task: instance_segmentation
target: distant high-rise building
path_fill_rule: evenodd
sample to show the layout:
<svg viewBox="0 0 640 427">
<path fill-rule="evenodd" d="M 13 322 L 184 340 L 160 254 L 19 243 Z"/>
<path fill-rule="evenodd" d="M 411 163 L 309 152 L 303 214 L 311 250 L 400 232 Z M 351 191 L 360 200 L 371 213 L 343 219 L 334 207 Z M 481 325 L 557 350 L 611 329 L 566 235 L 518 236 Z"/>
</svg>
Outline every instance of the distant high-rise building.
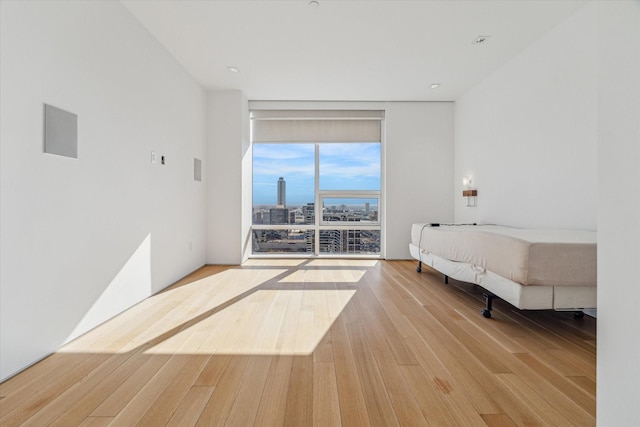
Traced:
<svg viewBox="0 0 640 427">
<path fill-rule="evenodd" d="M 277 208 L 272 208 L 268 211 L 270 211 L 270 224 L 278 225 L 287 224 L 289 223 L 289 210 L 285 208 Z"/>
<path fill-rule="evenodd" d="M 370 204 L 371 203 L 367 202 L 365 204 L 365 216 L 368 217 L 369 217 L 370 213 Z"/>
<path fill-rule="evenodd" d="M 286 183 L 283 177 L 280 177 L 277 184 L 277 205 L 280 207 L 286 207 Z"/>
<path fill-rule="evenodd" d="M 313 203 L 307 203 L 307 205 L 302 207 L 302 210 L 304 218 L 304 223 L 307 224 L 314 224 L 315 222 L 315 204 Z"/>
</svg>

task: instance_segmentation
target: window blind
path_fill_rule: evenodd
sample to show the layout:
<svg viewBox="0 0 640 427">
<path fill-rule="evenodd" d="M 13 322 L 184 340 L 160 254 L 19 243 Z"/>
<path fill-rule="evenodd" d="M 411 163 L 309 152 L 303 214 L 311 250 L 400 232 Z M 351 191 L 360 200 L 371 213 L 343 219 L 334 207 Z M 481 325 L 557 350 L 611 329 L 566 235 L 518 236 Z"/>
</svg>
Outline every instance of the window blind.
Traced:
<svg viewBox="0 0 640 427">
<path fill-rule="evenodd" d="M 372 110 L 253 110 L 251 114 L 252 126 L 252 137 L 254 142 L 381 142 L 381 125 L 384 115 L 384 111 Z"/>
</svg>

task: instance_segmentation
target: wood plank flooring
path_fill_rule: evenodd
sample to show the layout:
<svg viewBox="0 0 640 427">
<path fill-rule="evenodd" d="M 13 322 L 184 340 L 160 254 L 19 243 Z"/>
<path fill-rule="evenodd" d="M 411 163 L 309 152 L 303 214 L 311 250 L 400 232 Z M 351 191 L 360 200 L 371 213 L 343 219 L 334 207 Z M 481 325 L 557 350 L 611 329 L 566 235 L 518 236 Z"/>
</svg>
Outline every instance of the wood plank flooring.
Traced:
<svg viewBox="0 0 640 427">
<path fill-rule="evenodd" d="M 414 261 L 333 260 L 252 260 L 241 266 L 206 266 L 162 292 L 146 300 L 72 342 L 34 366 L 0 384 L 0 425 L 5 426 L 332 426 L 595 426 L 596 354 L 596 322 L 594 318 L 574 319 L 572 314 L 547 311 L 520 311 L 501 301 L 495 301 L 492 319 L 481 317 L 482 289 L 452 280 L 445 286 L 441 275 L 425 266 L 419 274 Z"/>
</svg>

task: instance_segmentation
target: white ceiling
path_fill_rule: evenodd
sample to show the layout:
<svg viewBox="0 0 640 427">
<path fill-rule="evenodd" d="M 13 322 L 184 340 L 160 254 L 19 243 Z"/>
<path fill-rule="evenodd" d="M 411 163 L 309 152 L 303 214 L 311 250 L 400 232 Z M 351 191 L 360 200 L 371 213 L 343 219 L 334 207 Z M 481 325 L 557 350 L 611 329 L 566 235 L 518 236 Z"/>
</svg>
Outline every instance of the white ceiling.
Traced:
<svg viewBox="0 0 640 427">
<path fill-rule="evenodd" d="M 124 5 L 151 33 L 205 88 L 213 90 L 240 89 L 252 100 L 330 100 L 373 101 L 454 100 L 584 5 L 586 1 L 560 0 L 453 0 L 403 0 L 387 1 L 319 0 L 320 6 L 312 9 L 307 0 L 259 1 L 187 1 L 123 0 Z M 486 43 L 472 44 L 478 35 L 491 36 Z M 231 73 L 227 66 L 237 66 L 241 72 Z M 429 89 L 430 83 L 442 83 L 438 89 Z"/>
</svg>

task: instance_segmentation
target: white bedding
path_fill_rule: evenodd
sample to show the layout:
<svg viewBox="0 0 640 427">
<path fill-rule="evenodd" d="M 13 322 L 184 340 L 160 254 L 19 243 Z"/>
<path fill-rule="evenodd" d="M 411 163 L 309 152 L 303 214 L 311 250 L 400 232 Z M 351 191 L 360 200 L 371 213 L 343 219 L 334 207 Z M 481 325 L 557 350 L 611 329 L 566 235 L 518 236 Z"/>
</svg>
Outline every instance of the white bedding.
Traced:
<svg viewBox="0 0 640 427">
<path fill-rule="evenodd" d="M 569 230 L 542 230 L 520 229 L 488 225 L 474 226 L 444 225 L 433 227 L 423 224 L 414 224 L 412 228 L 410 250 L 413 257 L 455 279 L 479 285 L 521 309 L 566 309 L 596 308 L 596 232 Z"/>
</svg>

